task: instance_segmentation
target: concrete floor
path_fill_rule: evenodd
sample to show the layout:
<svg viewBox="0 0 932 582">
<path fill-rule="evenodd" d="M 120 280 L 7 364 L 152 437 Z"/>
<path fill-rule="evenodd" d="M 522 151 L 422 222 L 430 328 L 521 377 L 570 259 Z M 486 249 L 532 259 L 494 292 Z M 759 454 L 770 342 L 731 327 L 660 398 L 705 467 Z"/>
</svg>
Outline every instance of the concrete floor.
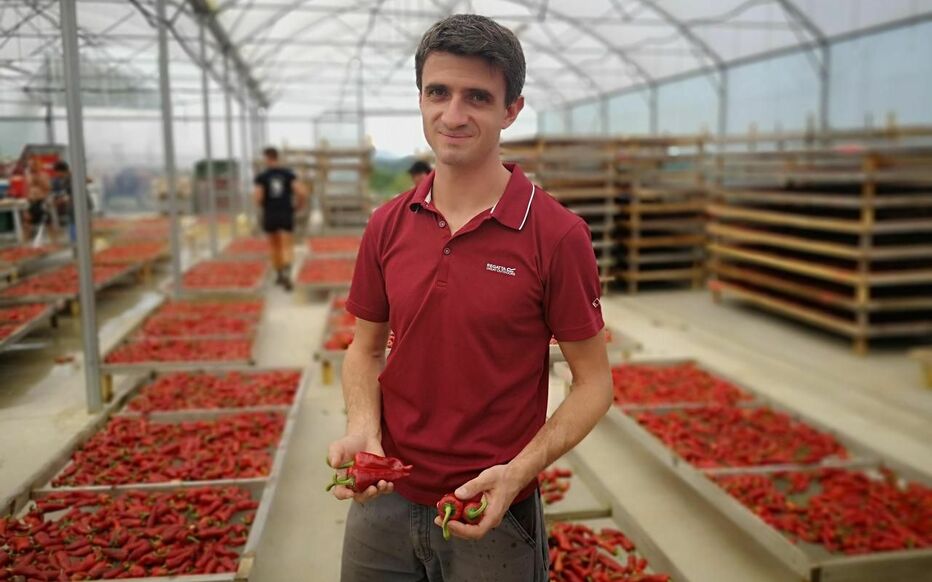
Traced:
<svg viewBox="0 0 932 582">
<path fill-rule="evenodd" d="M 703 292 L 673 292 L 609 297 L 603 303 L 607 323 L 641 341 L 645 350 L 636 357 L 693 357 L 783 404 L 794 407 L 846 435 L 868 438 L 875 448 L 903 464 L 932 475 L 932 449 L 927 445 L 932 435 L 932 391 L 923 389 L 916 365 L 901 354 L 886 352 L 859 359 L 847 344 L 765 315 L 732 306 L 715 306 Z M 293 580 L 337 581 L 346 505 L 323 493 L 331 471 L 323 461 L 328 442 L 342 433 L 344 422 L 339 384 L 324 386 L 311 356 L 322 334 L 326 305 L 323 301 L 309 302 L 275 288 L 267 292 L 267 311 L 259 339 L 259 366 L 313 366 L 314 380 L 305 394 L 251 580 L 258 582 Z M 607 501 L 622 509 L 614 517 L 622 528 L 652 542 L 643 545 L 650 556 L 692 582 L 795 582 L 799 579 L 758 546 L 634 442 L 608 423 L 602 423 L 576 450 L 579 460 L 602 469 Z M 48 330 L 30 338 L 49 343 L 43 348 L 0 354 L 0 429 L 5 446 L 0 449 L 0 497 L 6 496 L 90 419 L 83 411 L 83 378 L 76 364 L 54 366 L 52 355 L 79 349 L 77 325 L 65 319 L 60 330 Z M 136 321 L 156 301 L 156 293 L 136 288 L 110 291 L 100 305 L 102 344 L 106 347 L 122 329 Z M 558 404 L 561 382 L 554 378 L 551 409 Z"/>
</svg>

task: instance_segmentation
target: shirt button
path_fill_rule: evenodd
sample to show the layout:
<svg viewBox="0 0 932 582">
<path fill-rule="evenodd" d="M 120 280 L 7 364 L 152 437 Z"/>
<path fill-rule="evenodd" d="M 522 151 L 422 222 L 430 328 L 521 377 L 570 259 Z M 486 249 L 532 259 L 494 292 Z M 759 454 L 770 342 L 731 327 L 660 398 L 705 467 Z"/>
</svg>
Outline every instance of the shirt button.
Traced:
<svg viewBox="0 0 932 582">
<path fill-rule="evenodd" d="M 451 249 L 448 247 L 447 247 L 443 249 L 444 256 L 445 255 L 450 255 L 451 253 Z"/>
<path fill-rule="evenodd" d="M 440 220 L 438 223 L 438 225 L 441 229 L 442 228 L 446 227 L 446 223 L 444 220 Z"/>
</svg>

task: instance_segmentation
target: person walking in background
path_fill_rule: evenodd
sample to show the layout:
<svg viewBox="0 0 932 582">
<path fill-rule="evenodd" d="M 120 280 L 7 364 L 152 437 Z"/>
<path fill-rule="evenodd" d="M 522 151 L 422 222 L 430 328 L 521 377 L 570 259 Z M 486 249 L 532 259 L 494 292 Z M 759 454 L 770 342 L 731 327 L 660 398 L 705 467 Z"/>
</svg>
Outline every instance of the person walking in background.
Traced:
<svg viewBox="0 0 932 582">
<path fill-rule="evenodd" d="M 37 155 L 29 158 L 25 174 L 27 192 L 29 225 L 28 238 L 35 237 L 43 225 L 50 225 L 50 216 L 47 204 L 51 188 L 51 181 L 49 175 L 42 166 L 41 160 Z"/>
<path fill-rule="evenodd" d="M 408 172 L 415 186 L 419 185 L 421 181 L 431 173 L 432 169 L 428 163 L 422 160 L 417 160 L 412 164 L 408 170 Z"/>
<path fill-rule="evenodd" d="M 54 164 L 51 184 L 52 202 L 56 209 L 59 219 L 63 225 L 67 225 L 69 241 L 72 245 L 76 243 L 76 229 L 74 199 L 72 191 L 72 182 L 70 168 L 67 162 L 59 161 Z M 93 210 L 93 200 L 88 193 L 87 200 L 88 216 Z M 86 182 L 91 182 L 89 177 Z"/>
<path fill-rule="evenodd" d="M 293 235 L 295 214 L 302 206 L 307 197 L 307 190 L 291 169 L 280 166 L 278 150 L 273 147 L 268 147 L 263 150 L 266 169 L 255 178 L 254 196 L 256 204 L 262 212 L 262 227 L 268 238 L 273 266 L 276 271 L 276 283 L 291 292 L 293 286 L 290 275 L 293 255 Z"/>
</svg>

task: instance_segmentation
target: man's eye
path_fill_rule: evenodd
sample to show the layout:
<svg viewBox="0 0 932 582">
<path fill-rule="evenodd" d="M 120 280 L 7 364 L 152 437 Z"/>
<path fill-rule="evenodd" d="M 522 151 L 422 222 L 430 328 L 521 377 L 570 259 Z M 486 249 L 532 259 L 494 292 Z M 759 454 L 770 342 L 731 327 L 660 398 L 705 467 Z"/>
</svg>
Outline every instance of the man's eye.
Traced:
<svg viewBox="0 0 932 582">
<path fill-rule="evenodd" d="M 473 94 L 470 98 L 475 102 L 484 103 L 488 101 L 488 96 L 483 94 Z"/>
<path fill-rule="evenodd" d="M 444 94 L 444 89 L 435 87 L 430 87 L 432 88 L 428 88 L 427 92 L 428 96 L 440 96 Z"/>
</svg>

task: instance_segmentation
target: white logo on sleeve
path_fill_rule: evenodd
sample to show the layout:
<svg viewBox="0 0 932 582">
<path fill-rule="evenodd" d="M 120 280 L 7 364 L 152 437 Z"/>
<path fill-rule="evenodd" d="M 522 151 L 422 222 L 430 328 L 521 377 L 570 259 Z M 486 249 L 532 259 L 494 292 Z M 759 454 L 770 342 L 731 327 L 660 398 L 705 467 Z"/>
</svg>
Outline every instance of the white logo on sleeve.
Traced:
<svg viewBox="0 0 932 582">
<path fill-rule="evenodd" d="M 591 303 L 594 308 L 599 309 L 601 304 L 600 299 L 601 298 L 597 298 Z"/>
<path fill-rule="evenodd" d="M 486 263 L 486 270 L 506 275 L 512 276 L 516 276 L 516 269 L 512 267 L 505 267 L 497 265 L 490 263 Z"/>
</svg>

